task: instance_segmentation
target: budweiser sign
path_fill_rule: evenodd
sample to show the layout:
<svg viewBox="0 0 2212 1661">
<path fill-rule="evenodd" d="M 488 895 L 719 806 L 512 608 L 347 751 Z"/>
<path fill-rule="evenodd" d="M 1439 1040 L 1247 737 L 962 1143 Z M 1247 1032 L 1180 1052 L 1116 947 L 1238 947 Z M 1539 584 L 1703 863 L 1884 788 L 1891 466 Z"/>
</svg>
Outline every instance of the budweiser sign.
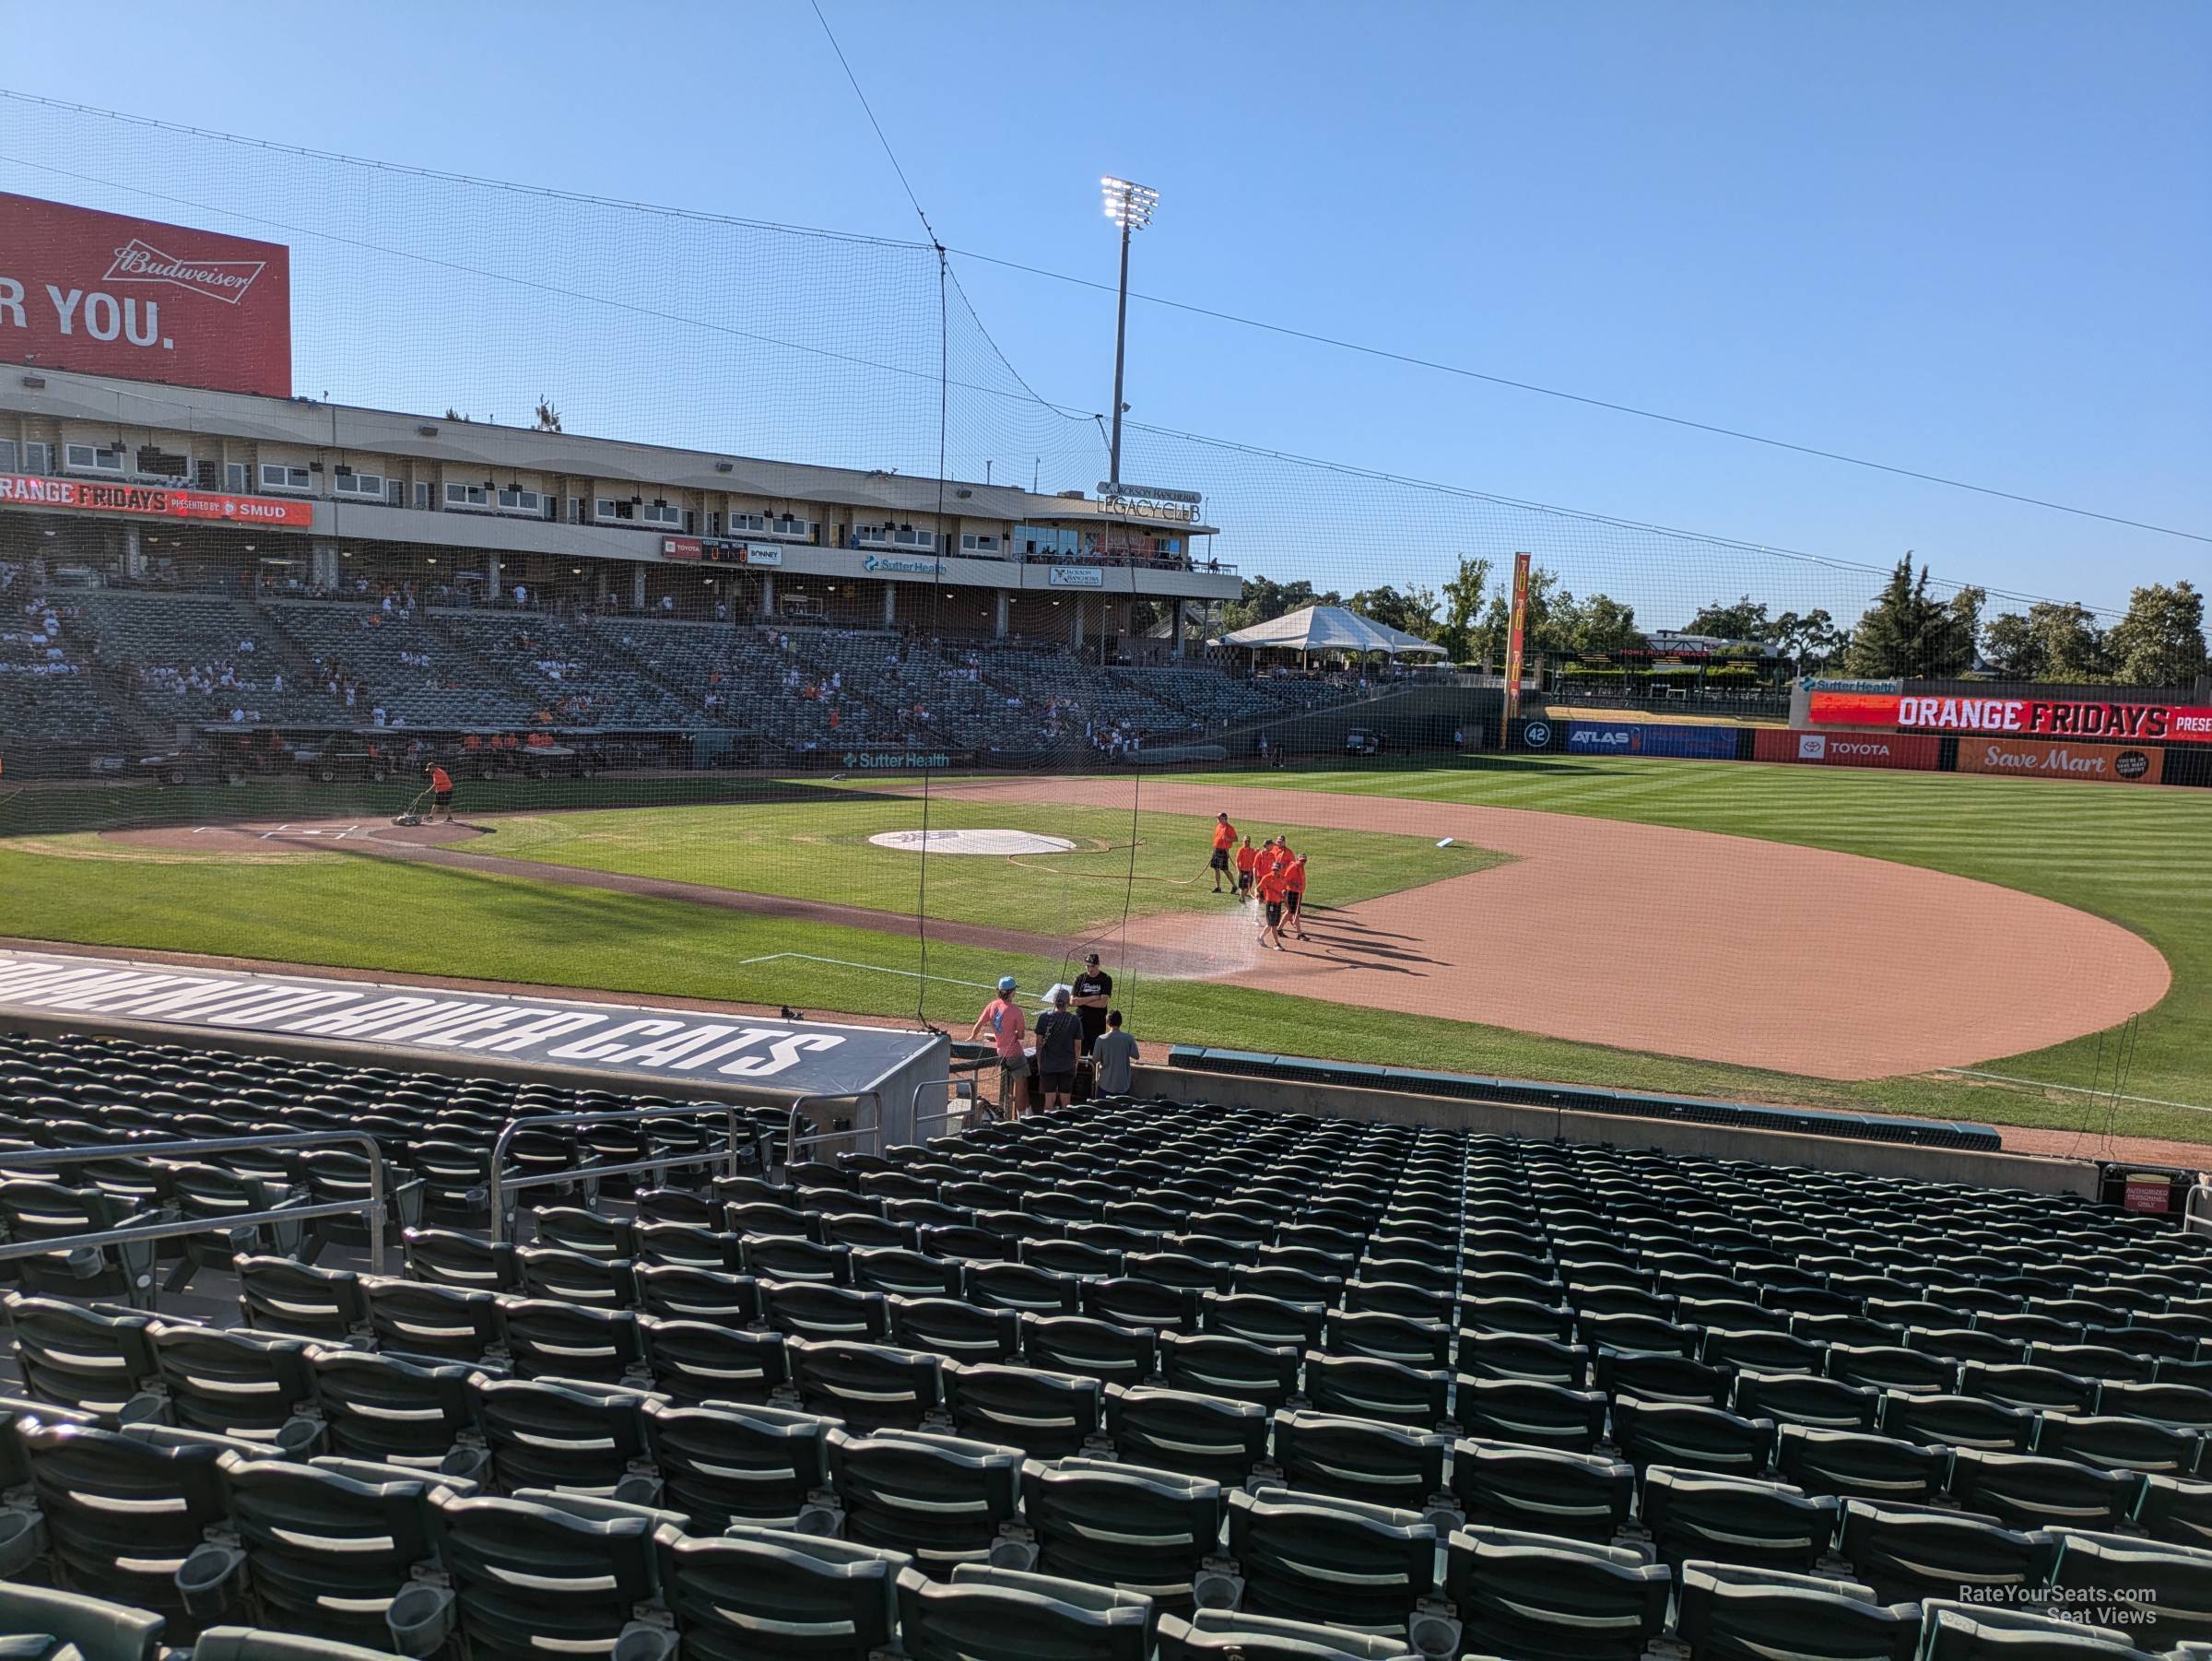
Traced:
<svg viewBox="0 0 2212 1661">
<path fill-rule="evenodd" d="M 38 371 L 55 370 L 280 397 L 292 394 L 288 251 L 280 245 L 0 192 L 0 360 Z"/>
<path fill-rule="evenodd" d="M 169 255 L 142 240 L 135 238 L 116 251 L 103 281 L 168 284 L 236 306 L 241 300 L 265 268 L 266 261 L 198 261 Z"/>
</svg>

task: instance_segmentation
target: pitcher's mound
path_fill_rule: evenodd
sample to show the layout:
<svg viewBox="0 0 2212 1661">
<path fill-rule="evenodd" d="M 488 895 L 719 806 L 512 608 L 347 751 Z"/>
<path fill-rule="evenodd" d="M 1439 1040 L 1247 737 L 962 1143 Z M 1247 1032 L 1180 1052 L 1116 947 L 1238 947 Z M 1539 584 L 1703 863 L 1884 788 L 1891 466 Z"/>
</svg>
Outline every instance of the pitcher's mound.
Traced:
<svg viewBox="0 0 2212 1661">
<path fill-rule="evenodd" d="M 887 831 L 870 836 L 869 842 L 893 850 L 937 854 L 996 856 L 1058 854 L 1071 851 L 1077 845 L 1068 839 L 1008 829 L 947 829 L 943 830 Z"/>
</svg>

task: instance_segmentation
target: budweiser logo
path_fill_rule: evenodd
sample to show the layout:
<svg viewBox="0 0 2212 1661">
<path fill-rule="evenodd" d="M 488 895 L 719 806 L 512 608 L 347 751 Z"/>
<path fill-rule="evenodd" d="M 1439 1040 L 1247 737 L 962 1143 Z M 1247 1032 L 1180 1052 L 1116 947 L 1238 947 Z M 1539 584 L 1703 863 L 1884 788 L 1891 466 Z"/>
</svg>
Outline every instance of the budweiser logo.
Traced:
<svg viewBox="0 0 2212 1661">
<path fill-rule="evenodd" d="M 140 282 L 170 284 L 236 306 L 263 271 L 265 261 L 194 261 L 171 256 L 137 238 L 116 251 L 105 279 L 112 282 Z"/>
</svg>

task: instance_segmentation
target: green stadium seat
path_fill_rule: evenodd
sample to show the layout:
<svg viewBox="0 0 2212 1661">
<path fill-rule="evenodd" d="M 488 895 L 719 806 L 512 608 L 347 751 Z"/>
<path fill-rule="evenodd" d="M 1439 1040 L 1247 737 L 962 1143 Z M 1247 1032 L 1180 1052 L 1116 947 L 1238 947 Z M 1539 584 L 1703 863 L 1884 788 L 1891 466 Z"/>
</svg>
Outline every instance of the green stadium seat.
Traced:
<svg viewBox="0 0 2212 1661">
<path fill-rule="evenodd" d="M 1156 1610 L 1150 1598 L 1083 1583 L 962 1563 L 949 1582 L 931 1579 L 913 1569 L 901 1571 L 897 1581 L 902 1647 L 912 1661 L 1147 1661 Z"/>
<path fill-rule="evenodd" d="M 977 1441 L 1015 1447 L 1032 1458 L 1050 1459 L 1077 1455 L 1100 1436 L 1103 1411 L 1103 1387 L 1097 1379 L 1013 1365 L 948 1361 L 942 1372 L 947 1410 L 959 1434 Z"/>
<path fill-rule="evenodd" d="M 1626 1463 L 1583 1454 L 1463 1438 L 1453 1444 L 1450 1490 L 1469 1525 L 1606 1544 L 1613 1540 L 1630 1522 L 1634 1497 L 1634 1472 Z"/>
<path fill-rule="evenodd" d="M 1259 1614 L 1345 1626 L 1373 1634 L 1405 1632 L 1434 1593 L 1437 1531 L 1419 1513 L 1313 1493 L 1265 1487 L 1255 1492 L 1234 1491 L 1229 1497 L 1229 1552 L 1244 1579 L 1241 1607 Z"/>
<path fill-rule="evenodd" d="M 1701 1661 L 1771 1661 L 1785 1655 L 1794 1661 L 1915 1661 L 1921 1635 L 1921 1607 L 1916 1603 L 1881 1604 L 1870 1588 L 1853 1581 L 1691 1561 L 1681 1567 L 1675 1635 Z"/>
<path fill-rule="evenodd" d="M 860 1661 L 893 1647 L 897 1620 L 896 1578 L 912 1561 L 902 1553 L 824 1537 L 763 1527 L 734 1526 L 720 1537 L 702 1537 L 664 1526 L 653 1536 L 653 1551 L 660 1593 L 673 1617 L 688 1661 Z"/>
<path fill-rule="evenodd" d="M 1985 1516 L 1910 1506 L 1887 1506 L 1858 1500 L 1843 1501 L 1837 1552 L 1855 1579 L 1872 1587 L 1885 1602 L 1900 1602 L 1934 1598 L 1970 1598 L 1992 1604 L 2020 1596 L 2046 1584 L 2057 1549 L 2047 1532 L 2011 1530 Z"/>
<path fill-rule="evenodd" d="M 838 1422 L 806 1413 L 750 1403 L 717 1402 L 693 1407 L 648 1400 L 641 1415 L 643 1444 L 663 1481 L 666 1504 L 691 1518 L 696 1532 L 741 1525 L 787 1528 L 822 1517 L 815 1498 L 828 1484 L 828 1436 Z"/>
<path fill-rule="evenodd" d="M 1891 1504 L 1929 1504 L 1944 1490 L 1952 1467 L 1949 1450 L 1859 1431 L 1830 1431 L 1786 1423 L 1779 1428 L 1775 1460 L 1778 1478 L 1808 1493 L 1865 1499 Z"/>
<path fill-rule="evenodd" d="M 1667 1614 L 1671 1585 L 1669 1572 L 1630 1549 L 1491 1527 L 1469 1526 L 1449 1536 L 1444 1586 L 1465 1626 L 1468 1643 L 1526 1661 L 1633 1661 L 1661 1634 Z"/>
<path fill-rule="evenodd" d="M 1801 1573 L 1808 1573 L 1826 1551 L 1834 1535 L 1839 1502 L 1831 1496 L 1807 1495 L 1786 1484 L 1655 1466 L 1644 1474 L 1640 1521 L 1651 1535 L 1659 1560 L 1674 1566 L 1691 1559 Z"/>
</svg>

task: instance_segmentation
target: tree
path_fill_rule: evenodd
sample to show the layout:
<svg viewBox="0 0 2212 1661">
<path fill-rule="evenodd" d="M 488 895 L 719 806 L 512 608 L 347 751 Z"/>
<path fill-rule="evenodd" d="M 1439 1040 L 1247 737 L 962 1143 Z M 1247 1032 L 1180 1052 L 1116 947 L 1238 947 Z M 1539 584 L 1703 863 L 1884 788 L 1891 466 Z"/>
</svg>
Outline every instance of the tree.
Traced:
<svg viewBox="0 0 2212 1661">
<path fill-rule="evenodd" d="M 1916 571 L 1909 551 L 1854 629 L 1846 659 L 1851 674 L 1871 677 L 1948 678 L 1962 673 L 1973 661 L 1980 609 L 1987 595 L 1979 587 L 1962 587 L 1947 602 L 1930 593 L 1931 573 L 1924 564 Z"/>
<path fill-rule="evenodd" d="M 561 416 L 557 406 L 553 406 L 546 395 L 542 395 L 535 407 L 535 430 L 559 433 L 563 430 Z"/>
<path fill-rule="evenodd" d="M 1731 606 L 1714 602 L 1700 608 L 1690 619 L 1684 632 L 1714 636 L 1733 640 L 1766 640 L 1769 627 L 1768 606 L 1745 595 Z"/>
<path fill-rule="evenodd" d="M 1802 674 L 1839 653 L 1848 637 L 1837 628 L 1828 609 L 1818 607 L 1803 614 L 1788 610 L 1767 624 L 1760 638 L 1779 649 L 1789 661 L 1793 674 Z"/>
<path fill-rule="evenodd" d="M 1545 628 L 1538 641 L 1541 650 L 1589 656 L 1609 656 L 1642 644 L 1643 637 L 1636 624 L 1632 607 L 1599 593 L 1579 600 L 1564 591 L 1550 602 Z"/>
<path fill-rule="evenodd" d="M 1435 615 L 1440 603 L 1435 590 L 1417 585 L 1402 593 L 1393 586 L 1386 585 L 1355 594 L 1345 603 L 1354 613 L 1381 624 L 1428 640 L 1437 629 Z"/>
<path fill-rule="evenodd" d="M 1277 583 L 1263 576 L 1254 576 L 1244 580 L 1242 596 L 1223 607 L 1223 631 L 1231 632 L 1278 618 L 1311 605 L 1335 605 L 1342 603 L 1335 591 L 1317 593 L 1309 581 L 1302 579 L 1288 583 Z"/>
<path fill-rule="evenodd" d="M 2093 614 L 2077 603 L 2037 602 L 2025 613 L 2005 613 L 1991 620 L 1983 635 L 1983 654 L 1998 676 L 2006 680 L 2087 683 L 2106 679 L 2111 674 L 2110 656 L 2102 630 Z"/>
<path fill-rule="evenodd" d="M 2134 589 L 2126 614 L 2112 628 L 2106 640 L 2113 677 L 2123 684 L 2189 688 L 2206 669 L 2207 658 L 2204 596 L 2189 580 L 2182 580 L 2171 585 L 2158 584 Z"/>
<path fill-rule="evenodd" d="M 1476 618 L 1480 615 L 1493 563 L 1487 558 L 1462 554 L 1457 557 L 1457 573 L 1444 582 L 1441 593 L 1442 618 L 1435 637 L 1455 661 L 1465 661 L 1471 653 Z"/>
<path fill-rule="evenodd" d="M 1542 566 L 1532 564 L 1528 581 L 1524 646 L 1530 656 L 1541 651 L 1559 651 L 1565 649 L 1550 635 L 1553 607 L 1562 600 L 1571 603 L 1571 596 L 1562 594 L 1558 574 Z M 1481 662 L 1502 666 L 1510 638 L 1511 594 L 1509 586 L 1492 596 L 1481 624 L 1472 638 Z"/>
</svg>

